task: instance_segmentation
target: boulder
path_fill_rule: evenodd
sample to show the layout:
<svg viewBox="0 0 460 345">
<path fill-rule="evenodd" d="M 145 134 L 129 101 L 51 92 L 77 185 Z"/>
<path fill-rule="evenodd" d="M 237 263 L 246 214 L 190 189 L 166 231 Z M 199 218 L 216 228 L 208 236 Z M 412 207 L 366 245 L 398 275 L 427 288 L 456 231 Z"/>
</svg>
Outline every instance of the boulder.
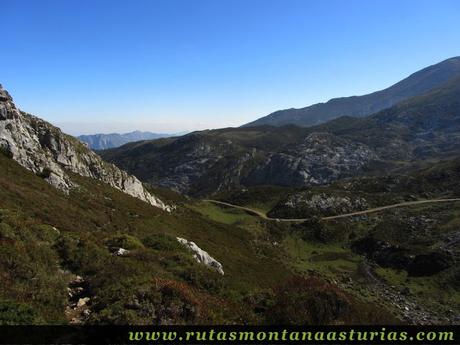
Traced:
<svg viewBox="0 0 460 345">
<path fill-rule="evenodd" d="M 123 248 L 118 248 L 118 249 L 115 253 L 116 256 L 123 256 L 128 254 L 129 252 L 130 251 Z"/>
<path fill-rule="evenodd" d="M 209 267 L 215 270 L 222 275 L 224 275 L 223 265 L 220 263 L 199 247 L 193 242 L 186 240 L 187 239 L 177 237 L 178 242 L 186 247 L 194 253 L 194 257 L 196 261 Z"/>
<path fill-rule="evenodd" d="M 83 297 L 85 298 L 80 298 L 77 303 L 77 307 L 80 308 L 87 305 L 90 300 L 90 298 L 88 297 Z"/>
</svg>

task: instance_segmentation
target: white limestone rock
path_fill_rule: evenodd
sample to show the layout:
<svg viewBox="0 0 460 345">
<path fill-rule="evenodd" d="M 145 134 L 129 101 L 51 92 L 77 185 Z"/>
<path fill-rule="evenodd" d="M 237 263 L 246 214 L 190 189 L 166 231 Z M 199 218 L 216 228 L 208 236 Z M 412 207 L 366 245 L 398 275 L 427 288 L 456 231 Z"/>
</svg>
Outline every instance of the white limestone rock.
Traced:
<svg viewBox="0 0 460 345">
<path fill-rule="evenodd" d="M 177 241 L 195 253 L 194 257 L 198 262 L 207 266 L 215 270 L 222 275 L 224 275 L 223 265 L 220 263 L 199 247 L 193 242 L 183 238 L 177 237 Z"/>
<path fill-rule="evenodd" d="M 83 297 L 85 298 L 80 298 L 78 301 L 76 306 L 79 308 L 80 308 L 87 305 L 90 301 L 90 298 L 88 297 Z"/>
<path fill-rule="evenodd" d="M 323 214 L 329 214 L 331 215 L 365 210 L 369 208 L 367 200 L 359 196 L 352 195 L 346 196 L 342 196 L 330 195 L 326 193 L 315 194 L 309 191 L 301 192 L 290 195 L 285 202 L 284 206 L 294 209 L 301 207 L 306 207 L 311 210 Z"/>
<path fill-rule="evenodd" d="M 118 248 L 118 249 L 115 253 L 116 256 L 123 256 L 129 254 L 129 250 L 127 250 L 123 248 Z"/>
<path fill-rule="evenodd" d="M 169 212 L 174 208 L 165 204 L 158 198 L 148 192 L 137 178 L 104 161 L 95 153 L 77 139 L 63 133 L 59 129 L 36 117 L 22 112 L 16 107 L 10 95 L 0 86 L 0 148 L 22 166 L 38 175 L 42 176 L 46 181 L 56 188 L 66 193 L 77 186 L 66 172 L 71 172 L 86 177 L 94 178 L 123 192 Z"/>
</svg>

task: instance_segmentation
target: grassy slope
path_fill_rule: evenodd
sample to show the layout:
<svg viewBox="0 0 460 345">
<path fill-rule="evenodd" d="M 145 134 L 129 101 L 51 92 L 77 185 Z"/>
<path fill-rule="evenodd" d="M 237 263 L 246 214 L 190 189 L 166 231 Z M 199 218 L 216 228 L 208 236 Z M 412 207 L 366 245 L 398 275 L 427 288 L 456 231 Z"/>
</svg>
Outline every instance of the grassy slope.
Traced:
<svg viewBox="0 0 460 345">
<path fill-rule="evenodd" d="M 20 224 L 34 223 L 34 225 L 48 224 L 57 227 L 61 234 L 82 237 L 106 251 L 104 241 L 117 233 L 128 234 L 141 240 L 152 234 L 166 234 L 183 237 L 192 240 L 219 260 L 223 265 L 226 273 L 222 280 L 229 290 L 234 290 L 243 293 L 258 286 L 272 285 L 285 278 L 287 274 L 282 266 L 271 258 L 277 255 L 258 256 L 252 248 L 252 235 L 243 229 L 208 220 L 190 209 L 181 207 L 172 215 L 168 214 L 106 186 L 88 179 L 75 176 L 81 187 L 69 196 L 62 194 L 34 175 L 18 166 L 15 162 L 0 155 L 0 188 L 2 195 L 0 202 L 0 209 L 14 215 L 14 220 Z M 152 261 L 152 269 L 142 268 L 142 275 L 174 277 L 174 272 L 169 272 Z M 84 273 L 85 268 L 81 269 L 74 273 Z"/>
<path fill-rule="evenodd" d="M 430 322 L 445 323 L 444 315 L 455 315 L 460 309 L 460 290 L 458 285 L 459 271 L 456 266 L 432 276 L 426 277 L 409 277 L 405 271 L 372 265 L 375 278 L 383 282 L 392 293 L 380 293 L 372 278 L 363 272 L 364 258 L 352 251 L 350 236 L 360 238 L 372 233 L 375 237 L 406 248 L 414 253 L 423 253 L 437 247 L 443 234 L 455 232 L 460 222 L 460 204 L 449 205 L 425 205 L 372 215 L 364 219 L 347 220 L 347 219 L 324 223 L 322 231 L 329 235 L 326 239 L 317 237 L 312 228 L 301 228 L 289 227 L 280 239 L 279 245 L 285 253 L 283 260 L 294 271 L 315 274 L 327 280 L 338 284 L 346 290 L 364 299 L 390 309 L 395 315 L 401 317 L 404 303 L 391 300 L 407 287 L 410 291 L 409 296 L 404 298 L 408 300 L 411 310 L 416 304 L 429 315 Z M 437 220 L 438 227 L 431 232 L 421 229 L 418 235 L 401 234 L 407 225 L 402 220 L 426 216 Z M 235 212 L 223 207 L 220 212 Z M 251 223 L 247 220 L 245 226 Z"/>
<path fill-rule="evenodd" d="M 424 254 L 442 247 L 447 235 L 456 239 L 460 222 L 460 203 L 448 203 L 444 204 L 428 204 L 390 210 L 361 217 L 324 222 L 322 228 L 315 233 L 314 226 L 291 228 L 281 242 L 287 255 L 286 264 L 299 271 L 313 271 L 328 279 L 347 281 L 350 277 L 357 283 L 349 287 L 357 292 L 363 297 L 375 302 L 386 303 L 384 298 L 374 293 L 368 277 L 362 274 L 363 257 L 352 252 L 351 246 L 354 241 L 369 235 L 402 248 L 411 255 Z M 460 193 L 458 185 L 460 165 L 458 160 L 437 164 L 410 175 L 361 178 L 338 182 L 328 186 L 321 186 L 302 189 L 313 194 L 325 193 L 334 196 L 359 196 L 365 198 L 372 207 L 417 199 L 458 197 Z M 430 277 L 409 277 L 405 271 L 375 266 L 375 276 L 394 288 L 398 292 L 408 288 L 411 293 L 409 297 L 442 321 L 442 314 L 448 315 L 460 311 L 460 272 L 456 265 Z M 291 189 L 274 189 L 270 187 L 254 187 L 244 191 L 220 196 L 220 199 L 250 207 L 265 198 L 271 205 L 273 200 L 278 200 L 281 206 L 286 196 L 300 191 Z M 460 252 L 451 246 L 455 258 L 459 259 Z M 300 212 L 292 216 L 299 217 L 306 216 Z"/>
<path fill-rule="evenodd" d="M 83 276 L 88 285 L 87 292 L 91 299 L 90 306 L 92 313 L 86 322 L 103 323 L 128 323 L 145 324 L 170 322 L 177 323 L 238 323 L 285 322 L 284 302 L 285 290 L 291 289 L 290 279 L 296 275 L 306 273 L 292 266 L 289 256 L 278 244 L 287 230 L 234 211 L 205 208 L 202 204 L 186 200 L 163 190 L 163 197 L 168 195 L 178 203 L 178 208 L 172 215 L 161 211 L 93 180 L 74 176 L 80 187 L 67 196 L 57 191 L 41 179 L 0 154 L 0 274 L 2 278 L 0 289 L 0 323 L 67 323 L 64 311 L 67 304 L 67 284 L 77 274 Z M 373 307 L 362 303 L 354 297 L 338 290 L 333 285 L 306 280 L 293 285 L 312 284 L 329 298 L 346 301 L 351 306 L 344 315 L 334 310 L 327 311 L 327 319 L 315 320 L 311 311 L 307 316 L 289 316 L 289 322 L 369 322 L 375 322 L 377 315 L 385 320 L 394 320 L 382 310 L 375 314 Z M 189 252 L 177 245 L 174 236 L 180 236 L 194 241 L 223 264 L 225 275 L 221 276 L 195 262 Z M 122 258 L 111 254 L 111 246 L 128 248 L 131 252 Z M 311 288 L 306 288 L 301 299 L 319 298 Z M 288 301 L 288 307 L 299 301 Z M 278 315 L 275 321 L 271 315 Z"/>
</svg>

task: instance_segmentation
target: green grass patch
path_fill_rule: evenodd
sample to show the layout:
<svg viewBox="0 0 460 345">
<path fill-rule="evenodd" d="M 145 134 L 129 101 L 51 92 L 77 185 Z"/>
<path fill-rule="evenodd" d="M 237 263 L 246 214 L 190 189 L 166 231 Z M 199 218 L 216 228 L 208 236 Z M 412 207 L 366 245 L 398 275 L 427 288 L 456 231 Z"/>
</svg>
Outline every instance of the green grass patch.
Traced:
<svg viewBox="0 0 460 345">
<path fill-rule="evenodd" d="M 252 220 L 253 216 L 244 211 L 228 207 L 222 207 L 218 205 L 208 202 L 198 202 L 193 204 L 188 205 L 191 209 L 205 216 L 214 221 L 225 224 L 233 224 L 245 222 Z"/>
<path fill-rule="evenodd" d="M 314 271 L 324 276 L 336 279 L 338 274 L 342 274 L 349 275 L 356 271 L 358 265 L 362 258 L 352 253 L 349 249 L 343 248 L 339 245 L 335 244 L 327 244 L 319 242 L 315 242 L 305 241 L 296 236 L 289 236 L 281 243 L 288 256 L 288 263 L 292 265 L 295 270 L 302 272 Z"/>
</svg>

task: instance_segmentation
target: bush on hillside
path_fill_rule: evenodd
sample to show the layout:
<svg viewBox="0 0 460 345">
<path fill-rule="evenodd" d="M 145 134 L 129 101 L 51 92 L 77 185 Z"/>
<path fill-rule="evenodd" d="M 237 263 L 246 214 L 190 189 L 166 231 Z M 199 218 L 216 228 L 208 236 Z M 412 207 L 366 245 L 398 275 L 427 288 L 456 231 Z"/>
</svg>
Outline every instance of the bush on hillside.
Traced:
<svg viewBox="0 0 460 345">
<path fill-rule="evenodd" d="M 131 235 L 125 234 L 117 234 L 106 241 L 107 246 L 110 248 L 123 248 L 129 250 L 133 250 L 141 248 L 143 248 L 143 244 L 142 243 L 138 238 Z"/>
<path fill-rule="evenodd" d="M 29 305 L 19 303 L 6 300 L 0 300 L 0 325 L 24 325 L 39 324 L 43 322 L 35 310 Z"/>
<path fill-rule="evenodd" d="M 301 277 L 296 277 L 275 288 L 275 302 L 268 315 L 270 321 L 275 324 L 308 324 L 313 325 L 338 323 L 339 320 L 344 318 L 351 310 L 351 299 L 348 295 L 334 286 L 314 277 L 305 278 Z"/>
<path fill-rule="evenodd" d="M 146 247 L 160 251 L 182 251 L 184 247 L 179 243 L 175 237 L 165 234 L 151 234 L 144 238 L 142 242 Z"/>
</svg>

